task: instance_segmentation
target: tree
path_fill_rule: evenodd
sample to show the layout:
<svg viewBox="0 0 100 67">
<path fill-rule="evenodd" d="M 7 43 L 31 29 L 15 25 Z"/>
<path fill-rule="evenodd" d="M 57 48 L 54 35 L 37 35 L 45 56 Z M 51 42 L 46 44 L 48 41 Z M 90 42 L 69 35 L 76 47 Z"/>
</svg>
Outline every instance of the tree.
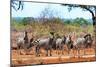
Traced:
<svg viewBox="0 0 100 67">
<path fill-rule="evenodd" d="M 68 19 L 63 22 L 66 24 L 71 24 L 72 23 L 70 19 Z"/>
<path fill-rule="evenodd" d="M 16 9 L 16 11 L 20 9 L 23 10 L 23 5 L 25 4 L 21 1 L 11 0 L 11 6 L 15 11 Z"/>
<path fill-rule="evenodd" d="M 30 24 L 31 25 L 34 21 L 35 23 L 35 19 L 31 17 L 26 17 L 22 19 L 21 24 L 26 25 Z"/>
<path fill-rule="evenodd" d="M 83 24 L 88 25 L 89 23 L 89 22 L 83 18 L 76 18 L 75 20 L 74 18 L 74 23 L 81 25 L 85 25 Z"/>
<path fill-rule="evenodd" d="M 47 8 L 44 8 L 41 12 L 39 17 L 41 22 L 47 22 L 51 19 L 54 18 L 54 14 L 53 10 L 50 9 L 50 7 L 45 7 Z"/>
<path fill-rule="evenodd" d="M 61 4 L 64 6 L 68 6 L 69 8 L 68 7 L 69 12 L 74 8 L 80 8 L 84 10 L 82 11 L 87 11 L 91 13 L 93 24 L 94 28 L 96 24 L 96 15 L 95 17 L 96 13 L 96 6 L 88 5 L 79 5 L 73 4 L 75 5 L 69 4 Z"/>
</svg>

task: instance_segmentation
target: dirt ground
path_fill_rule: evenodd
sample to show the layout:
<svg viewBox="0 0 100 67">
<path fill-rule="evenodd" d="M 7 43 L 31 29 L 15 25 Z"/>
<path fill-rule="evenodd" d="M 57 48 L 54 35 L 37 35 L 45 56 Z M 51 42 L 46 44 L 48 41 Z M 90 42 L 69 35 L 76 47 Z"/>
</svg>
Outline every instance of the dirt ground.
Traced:
<svg viewBox="0 0 100 67">
<path fill-rule="evenodd" d="M 68 51 L 64 50 L 61 52 L 60 50 L 52 50 L 52 56 L 46 56 L 46 54 L 45 50 L 41 49 L 40 55 L 38 58 L 35 54 L 34 48 L 33 47 L 30 51 L 26 52 L 23 50 L 21 50 L 21 54 L 18 53 L 18 50 L 12 50 L 12 56 L 11 57 L 12 65 L 30 65 L 45 64 L 50 64 L 61 63 L 76 62 L 80 62 L 95 61 L 96 59 L 96 54 L 95 56 L 96 51 L 95 53 L 95 47 L 94 49 L 92 48 L 88 48 L 83 50 L 83 49 L 78 50 L 80 51 L 74 50 L 70 50 L 69 54 L 68 55 Z M 61 53 L 63 52 L 63 54 Z M 84 53 L 85 51 L 85 55 Z"/>
</svg>

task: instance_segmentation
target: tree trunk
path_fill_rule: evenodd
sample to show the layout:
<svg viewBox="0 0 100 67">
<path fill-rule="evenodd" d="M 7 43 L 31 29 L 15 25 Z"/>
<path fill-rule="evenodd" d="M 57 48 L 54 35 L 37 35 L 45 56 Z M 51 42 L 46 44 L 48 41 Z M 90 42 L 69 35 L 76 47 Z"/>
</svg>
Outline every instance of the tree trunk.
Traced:
<svg viewBox="0 0 100 67">
<path fill-rule="evenodd" d="M 94 32 L 95 35 L 96 33 L 96 18 L 92 10 L 88 8 L 84 8 L 87 10 L 91 13 L 92 17 L 93 26 Z"/>
<path fill-rule="evenodd" d="M 92 16 L 93 26 L 94 31 L 94 35 L 96 35 L 96 17 L 94 16 Z"/>
</svg>

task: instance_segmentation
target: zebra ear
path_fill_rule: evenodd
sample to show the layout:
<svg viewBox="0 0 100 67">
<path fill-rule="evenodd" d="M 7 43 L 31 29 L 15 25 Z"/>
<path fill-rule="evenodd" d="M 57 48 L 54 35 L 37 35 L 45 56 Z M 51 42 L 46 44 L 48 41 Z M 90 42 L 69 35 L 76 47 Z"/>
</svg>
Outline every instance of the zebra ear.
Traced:
<svg viewBox="0 0 100 67">
<path fill-rule="evenodd" d="M 86 35 L 83 37 L 86 38 L 88 36 Z"/>
<path fill-rule="evenodd" d="M 50 32 L 51 35 L 54 35 L 54 32 Z"/>
<path fill-rule="evenodd" d="M 92 36 L 89 34 L 87 34 L 83 37 L 86 38 L 88 36 Z"/>
<path fill-rule="evenodd" d="M 25 34 L 26 34 L 24 30 L 23 35 L 25 38 Z"/>
<path fill-rule="evenodd" d="M 29 32 L 25 31 L 25 35 L 26 34 Z"/>
<path fill-rule="evenodd" d="M 33 40 L 33 38 L 31 38 L 30 41 L 31 43 Z"/>
</svg>

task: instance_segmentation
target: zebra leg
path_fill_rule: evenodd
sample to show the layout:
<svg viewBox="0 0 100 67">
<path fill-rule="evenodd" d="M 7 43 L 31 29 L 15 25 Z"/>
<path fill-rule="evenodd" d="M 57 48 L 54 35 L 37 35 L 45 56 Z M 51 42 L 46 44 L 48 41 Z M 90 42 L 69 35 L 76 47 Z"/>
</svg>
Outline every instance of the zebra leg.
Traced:
<svg viewBox="0 0 100 67">
<path fill-rule="evenodd" d="M 64 56 L 64 47 L 62 45 L 62 53 Z"/>
<path fill-rule="evenodd" d="M 39 52 L 39 48 L 40 47 L 36 46 L 36 51 L 35 49 L 36 53 L 36 56 L 38 56 Z"/>
<path fill-rule="evenodd" d="M 68 47 L 67 52 L 69 56 L 69 52 L 70 50 Z"/>
<path fill-rule="evenodd" d="M 46 51 L 46 56 L 48 56 L 48 48 Z"/>
<path fill-rule="evenodd" d="M 62 56 L 64 54 L 63 51 L 63 46 L 61 46 L 61 50 Z"/>
<path fill-rule="evenodd" d="M 85 48 L 84 50 L 84 56 L 85 54 Z"/>
<path fill-rule="evenodd" d="M 57 55 L 57 46 L 55 47 L 56 53 Z"/>
<path fill-rule="evenodd" d="M 52 51 L 52 47 L 49 48 L 50 52 L 50 56 L 52 56 L 51 51 Z"/>
<path fill-rule="evenodd" d="M 20 55 L 21 54 L 20 51 L 21 53 L 20 47 L 18 44 L 17 51 L 18 49 L 18 54 Z"/>
<path fill-rule="evenodd" d="M 61 47 L 59 45 L 58 47 L 58 51 L 59 49 L 58 54 L 59 56 L 61 49 L 60 51 Z"/>
<path fill-rule="evenodd" d="M 68 46 L 67 51 L 69 56 L 71 50 L 72 49 Z"/>
<path fill-rule="evenodd" d="M 20 56 L 20 50 L 18 46 L 17 51 L 18 49 L 18 53 Z"/>
<path fill-rule="evenodd" d="M 35 53 L 37 57 L 37 45 L 35 48 Z"/>
<path fill-rule="evenodd" d="M 77 51 L 78 49 L 78 58 L 80 55 L 80 49 L 78 47 Z"/>
<path fill-rule="evenodd" d="M 52 56 L 51 52 L 51 48 L 50 51 L 50 56 Z"/>
</svg>

